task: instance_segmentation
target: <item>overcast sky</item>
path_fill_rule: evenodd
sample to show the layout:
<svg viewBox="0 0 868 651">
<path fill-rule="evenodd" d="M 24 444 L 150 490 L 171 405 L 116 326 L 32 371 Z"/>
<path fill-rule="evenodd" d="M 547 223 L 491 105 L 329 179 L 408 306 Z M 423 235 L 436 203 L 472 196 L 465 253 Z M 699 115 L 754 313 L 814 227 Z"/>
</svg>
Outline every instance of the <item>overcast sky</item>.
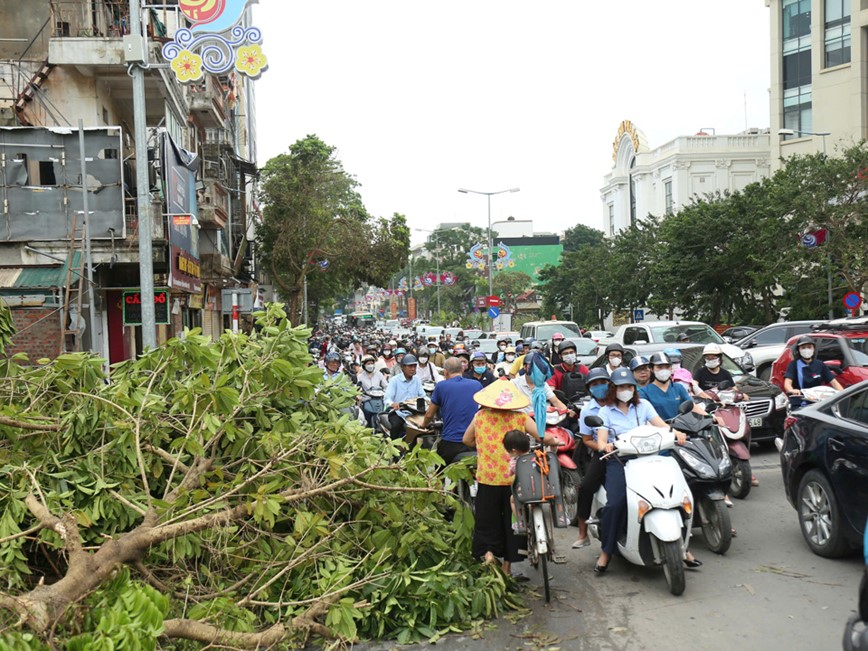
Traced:
<svg viewBox="0 0 868 651">
<path fill-rule="evenodd" d="M 612 144 L 621 120 L 628 119 L 644 132 L 651 148 L 706 127 L 724 135 L 769 125 L 769 12 L 763 0 L 523 0 L 261 0 L 254 10 L 254 23 L 264 30 L 263 48 L 271 66 L 256 83 L 260 165 L 310 133 L 337 149 L 345 170 L 357 178 L 366 208 L 376 216 L 406 215 L 412 228 L 431 229 L 440 222 L 465 221 L 484 227 L 487 222 L 486 197 L 457 193 L 459 187 L 491 192 L 519 186 L 521 192 L 491 197 L 492 222 L 508 216 L 533 220 L 536 231 L 560 232 L 578 223 L 602 229 L 600 187 L 612 164 Z M 427 235 L 414 231 L 414 244 Z"/>
</svg>

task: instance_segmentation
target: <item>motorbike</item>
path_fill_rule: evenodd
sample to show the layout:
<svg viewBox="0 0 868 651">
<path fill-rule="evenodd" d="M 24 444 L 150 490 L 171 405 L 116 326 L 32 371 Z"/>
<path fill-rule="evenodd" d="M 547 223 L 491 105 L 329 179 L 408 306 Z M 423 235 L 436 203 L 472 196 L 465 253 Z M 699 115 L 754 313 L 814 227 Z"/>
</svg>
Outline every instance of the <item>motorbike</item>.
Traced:
<svg viewBox="0 0 868 651">
<path fill-rule="evenodd" d="M 737 389 L 723 385 L 715 390 L 705 390 L 712 398 L 714 404 L 710 405 L 706 402 L 706 409 L 714 414 L 714 420 L 728 447 L 732 468 L 732 479 L 729 491 L 730 496 L 740 499 L 746 498 L 750 492 L 752 474 L 750 462 L 750 450 L 751 430 L 744 411 L 739 404 L 745 400 L 745 394 Z"/>
<path fill-rule="evenodd" d="M 572 523 L 577 519 L 578 499 L 578 494 L 582 476 L 573 458 L 573 454 L 577 446 L 573 433 L 562 425 L 566 419 L 566 412 L 550 406 L 547 408 L 546 431 L 558 440 L 557 456 L 560 484 L 568 521 Z"/>
<path fill-rule="evenodd" d="M 685 586 L 684 552 L 687 548 L 692 527 L 694 504 L 691 492 L 677 461 L 670 456 L 661 456 L 659 452 L 675 448 L 675 436 L 671 428 L 642 425 L 616 435 L 614 453 L 624 462 L 627 500 L 627 524 L 626 535 L 620 536 L 617 545 L 619 554 L 630 563 L 642 566 L 662 566 L 670 593 L 677 596 L 683 593 Z M 588 527 L 590 534 L 601 540 L 600 513 L 606 503 L 606 487 L 601 487 L 595 495 Z M 587 416 L 585 423 L 595 429 L 604 425 L 599 416 Z"/>
<path fill-rule="evenodd" d="M 730 548 L 732 537 L 732 528 L 729 512 L 723 500 L 732 480 L 732 468 L 725 444 L 711 416 L 693 413 L 693 401 L 686 401 L 679 407 L 679 415 L 672 420 L 672 427 L 689 435 L 685 444 L 674 448 L 674 457 L 678 461 L 691 492 L 697 511 L 698 521 L 692 524 L 700 526 L 708 548 L 714 553 L 723 554 Z"/>
<path fill-rule="evenodd" d="M 376 423 L 376 419 L 384 410 L 384 400 L 385 390 L 380 388 L 373 387 L 362 393 L 369 399 L 362 402 L 362 410 L 367 419 L 367 425 L 377 430 Z"/>
</svg>

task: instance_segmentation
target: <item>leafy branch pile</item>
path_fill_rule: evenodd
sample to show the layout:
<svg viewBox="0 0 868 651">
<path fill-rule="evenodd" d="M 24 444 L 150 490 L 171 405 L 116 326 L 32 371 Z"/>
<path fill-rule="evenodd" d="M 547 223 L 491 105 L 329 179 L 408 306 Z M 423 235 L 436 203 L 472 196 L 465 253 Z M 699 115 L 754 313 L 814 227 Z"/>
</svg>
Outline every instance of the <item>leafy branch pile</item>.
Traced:
<svg viewBox="0 0 868 651">
<path fill-rule="evenodd" d="M 140 649 L 195 648 L 208 644 L 247 648 L 304 644 L 312 635 L 341 642 L 364 637 L 394 637 L 402 641 L 436 636 L 515 605 L 499 571 L 474 562 L 469 552 L 473 517 L 444 492 L 432 453 L 419 449 L 394 462 L 394 449 L 340 412 L 356 394 L 348 384 L 323 382 L 321 369 L 309 366 L 305 330 L 290 326 L 280 305 L 258 315 L 258 329 L 251 335 L 225 333 L 215 344 L 195 330 L 140 358 L 115 366 L 108 384 L 99 359 L 83 354 L 66 355 L 30 368 L 8 359 L 0 369 L 0 628 L 0 648 Z M 451 523 L 443 515 L 447 508 L 457 509 Z M 1 306 L 0 328 L 9 311 Z"/>
</svg>

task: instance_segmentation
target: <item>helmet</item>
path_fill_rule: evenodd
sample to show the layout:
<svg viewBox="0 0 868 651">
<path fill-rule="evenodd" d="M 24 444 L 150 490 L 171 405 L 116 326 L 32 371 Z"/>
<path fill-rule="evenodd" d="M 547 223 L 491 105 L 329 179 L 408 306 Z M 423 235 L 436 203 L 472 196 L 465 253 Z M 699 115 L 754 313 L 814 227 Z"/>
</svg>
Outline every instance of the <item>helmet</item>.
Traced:
<svg viewBox="0 0 868 651">
<path fill-rule="evenodd" d="M 571 349 L 576 350 L 576 344 L 569 340 L 564 340 L 558 346 L 557 350 L 559 354 L 563 354 L 564 351 Z"/>
<path fill-rule="evenodd" d="M 337 361 L 339 362 L 341 359 L 340 355 L 336 352 L 331 352 L 325 355 L 325 363 Z"/>
<path fill-rule="evenodd" d="M 465 348 L 456 346 L 453 352 L 453 356 L 463 356 L 469 359 L 470 355 L 469 351 Z"/>
<path fill-rule="evenodd" d="M 406 354 L 402 359 L 400 363 L 401 366 L 417 365 L 418 362 L 415 356 L 411 354 Z"/>
<path fill-rule="evenodd" d="M 393 348 L 397 346 L 397 341 L 393 339 L 388 342 L 388 344 Z"/>
<path fill-rule="evenodd" d="M 552 337 L 552 341 L 562 340 L 565 339 L 564 335 L 559 332 L 555 332 Z"/>
<path fill-rule="evenodd" d="M 665 355 L 669 358 L 670 362 L 675 363 L 680 362 L 683 358 L 682 354 L 680 350 L 676 348 L 668 348 L 663 351 Z"/>
<path fill-rule="evenodd" d="M 394 352 L 396 356 L 398 355 L 404 354 L 408 353 L 406 349 L 402 347 L 398 347 Z"/>
<path fill-rule="evenodd" d="M 479 359 L 488 361 L 487 360 L 487 358 L 484 352 L 480 351 L 474 351 L 471 356 L 471 360 L 475 360 Z"/>
<path fill-rule="evenodd" d="M 798 348 L 804 345 L 816 345 L 813 339 L 806 335 L 802 335 L 796 342 L 795 346 L 798 350 Z"/>
<path fill-rule="evenodd" d="M 506 337 L 499 337 L 496 341 L 497 344 L 504 343 L 508 343 L 508 338 Z"/>
<path fill-rule="evenodd" d="M 361 362 L 363 365 L 369 362 L 374 363 L 375 359 L 370 355 L 366 355 L 362 357 Z"/>
<path fill-rule="evenodd" d="M 651 366 L 660 365 L 670 365 L 671 361 L 664 352 L 657 352 L 652 355 L 650 359 Z"/>
<path fill-rule="evenodd" d="M 606 346 L 604 353 L 607 357 L 610 352 L 619 352 L 623 353 L 624 349 L 620 343 L 613 343 Z"/>
<path fill-rule="evenodd" d="M 513 346 L 507 346 L 506 350 L 503 352 L 508 353 L 516 354 L 516 348 Z"/>
<path fill-rule="evenodd" d="M 624 368 L 617 368 L 611 373 L 610 380 L 615 386 L 628 385 L 635 385 L 637 384 L 632 372 L 628 369 Z"/>
<path fill-rule="evenodd" d="M 629 368 L 631 371 L 635 371 L 639 367 L 647 366 L 652 363 L 648 358 L 640 355 L 638 355 L 630 361 Z"/>
<path fill-rule="evenodd" d="M 537 340 L 533 340 L 530 345 L 531 350 L 539 350 L 541 351 L 543 347 L 543 343 L 541 341 Z"/>
<path fill-rule="evenodd" d="M 481 344 L 479 340 L 478 339 L 474 339 L 471 344 L 472 348 L 480 348 Z"/>
<path fill-rule="evenodd" d="M 715 343 L 710 343 L 704 347 L 702 352 L 703 356 L 706 355 L 722 355 L 722 351 L 719 345 Z"/>
<path fill-rule="evenodd" d="M 603 380 L 610 381 L 609 375 L 604 367 L 598 367 L 590 370 L 585 380 L 586 384 L 587 385 L 597 380 Z"/>
</svg>

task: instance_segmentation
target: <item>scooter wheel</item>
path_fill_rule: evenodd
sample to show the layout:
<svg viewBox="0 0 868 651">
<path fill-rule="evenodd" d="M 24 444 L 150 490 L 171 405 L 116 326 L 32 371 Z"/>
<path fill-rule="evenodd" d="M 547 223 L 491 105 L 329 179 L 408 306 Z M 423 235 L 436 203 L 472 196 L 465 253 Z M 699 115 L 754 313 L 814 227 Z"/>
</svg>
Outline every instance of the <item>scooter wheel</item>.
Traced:
<svg viewBox="0 0 868 651">
<path fill-rule="evenodd" d="M 731 545 L 732 535 L 732 529 L 729 511 L 722 500 L 713 500 L 704 495 L 700 500 L 698 505 L 701 527 L 706 544 L 711 552 L 724 555 Z"/>
<path fill-rule="evenodd" d="M 685 574 L 681 540 L 674 541 L 659 542 L 664 561 L 664 573 L 670 593 L 676 596 L 680 595 L 684 592 L 685 586 Z"/>
<path fill-rule="evenodd" d="M 749 460 L 739 460 L 733 459 L 732 479 L 730 489 L 731 496 L 739 499 L 743 499 L 747 497 L 751 490 L 751 482 L 752 472 Z"/>
</svg>

